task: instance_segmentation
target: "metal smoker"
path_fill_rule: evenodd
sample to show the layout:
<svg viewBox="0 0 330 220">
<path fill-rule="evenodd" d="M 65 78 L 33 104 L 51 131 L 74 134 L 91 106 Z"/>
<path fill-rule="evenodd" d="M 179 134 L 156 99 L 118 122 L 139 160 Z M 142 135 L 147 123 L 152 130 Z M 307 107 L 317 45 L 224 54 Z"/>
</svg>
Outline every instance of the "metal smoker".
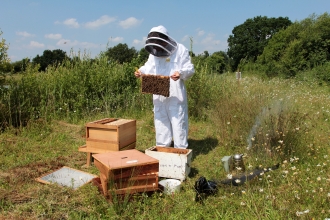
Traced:
<svg viewBox="0 0 330 220">
<path fill-rule="evenodd" d="M 233 155 L 233 168 L 234 172 L 238 175 L 244 173 L 245 171 L 245 166 L 243 160 L 243 154 L 237 154 Z"/>
</svg>

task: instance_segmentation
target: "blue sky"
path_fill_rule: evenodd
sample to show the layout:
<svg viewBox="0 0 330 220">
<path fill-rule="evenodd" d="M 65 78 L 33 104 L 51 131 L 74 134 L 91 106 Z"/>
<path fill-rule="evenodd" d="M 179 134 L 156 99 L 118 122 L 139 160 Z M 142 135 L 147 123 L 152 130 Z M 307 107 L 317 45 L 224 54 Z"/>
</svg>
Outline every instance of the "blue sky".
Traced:
<svg viewBox="0 0 330 220">
<path fill-rule="evenodd" d="M 47 49 L 51 50 L 58 49 L 65 50 L 69 56 L 71 50 L 74 54 L 86 52 L 92 57 L 96 56 L 101 52 L 120 43 L 125 43 L 129 46 L 139 50 L 143 47 L 146 36 L 153 26 L 164 25 L 168 30 L 171 36 L 179 42 L 190 48 L 190 38 L 193 39 L 193 50 L 194 54 L 200 54 L 207 50 L 210 54 L 216 51 L 227 51 L 227 40 L 234 27 L 244 23 L 248 19 L 258 16 L 277 17 L 287 17 L 293 22 L 302 20 L 313 14 L 319 15 L 330 11 L 330 0 L 197 0 L 168 0 L 164 1 L 138 0 L 37 0 L 0 0 L 0 28 L 3 33 L 1 37 L 5 39 L 9 47 L 8 54 L 12 62 L 27 58 L 33 59 L 37 54 L 42 55 L 43 51 Z"/>
</svg>

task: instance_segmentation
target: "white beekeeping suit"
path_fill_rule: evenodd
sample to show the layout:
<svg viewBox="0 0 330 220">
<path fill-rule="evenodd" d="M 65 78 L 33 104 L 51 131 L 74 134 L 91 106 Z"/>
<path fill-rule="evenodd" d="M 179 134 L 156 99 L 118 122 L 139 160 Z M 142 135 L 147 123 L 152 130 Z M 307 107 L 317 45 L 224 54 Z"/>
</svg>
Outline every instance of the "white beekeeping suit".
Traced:
<svg viewBox="0 0 330 220">
<path fill-rule="evenodd" d="M 154 120 L 156 132 L 156 146 L 170 146 L 173 138 L 175 148 L 188 148 L 188 107 L 186 90 L 184 82 L 194 74 L 194 66 L 191 61 L 187 48 L 180 44 L 170 37 L 165 27 L 161 26 L 158 26 L 151 29 L 147 38 L 145 48 L 150 54 L 148 60 L 139 70 L 141 73 L 148 74 L 170 76 L 179 76 L 174 80 L 170 79 L 170 97 L 165 97 L 161 95 L 153 95 L 154 113 Z"/>
</svg>

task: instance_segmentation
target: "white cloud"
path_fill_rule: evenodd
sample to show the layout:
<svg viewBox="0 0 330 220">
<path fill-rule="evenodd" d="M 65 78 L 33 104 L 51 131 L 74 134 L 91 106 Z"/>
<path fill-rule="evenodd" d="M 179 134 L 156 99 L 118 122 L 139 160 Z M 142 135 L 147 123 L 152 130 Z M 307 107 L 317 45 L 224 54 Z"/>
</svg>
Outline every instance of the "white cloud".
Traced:
<svg viewBox="0 0 330 220">
<path fill-rule="evenodd" d="M 140 45 L 144 42 L 143 41 L 136 39 L 134 39 L 133 42 L 134 45 Z"/>
<path fill-rule="evenodd" d="M 34 36 L 34 35 L 24 31 L 25 32 L 16 32 L 16 36 L 17 35 L 25 37 L 30 37 Z"/>
<path fill-rule="evenodd" d="M 47 34 L 46 33 L 45 38 L 57 40 L 57 39 L 61 39 L 62 37 L 62 35 L 60 34 Z"/>
<path fill-rule="evenodd" d="M 143 20 L 139 20 L 133 17 L 129 17 L 131 18 L 128 18 L 125 20 L 119 22 L 119 24 L 122 28 L 126 29 L 137 26 L 142 23 Z"/>
<path fill-rule="evenodd" d="M 199 30 L 197 34 L 199 36 L 203 36 L 205 33 L 205 31 L 201 30 Z"/>
<path fill-rule="evenodd" d="M 143 37 L 142 40 L 134 39 L 133 41 L 133 45 L 144 46 L 145 42 L 147 38 L 148 37 Z"/>
<path fill-rule="evenodd" d="M 37 48 L 42 48 L 46 46 L 42 43 L 41 43 L 34 41 L 30 41 L 30 44 L 27 46 L 32 49 Z"/>
<path fill-rule="evenodd" d="M 63 22 L 63 24 L 68 26 L 71 27 L 75 28 L 79 28 L 80 25 L 79 24 L 76 20 L 75 18 L 70 18 L 68 19 Z"/>
<path fill-rule="evenodd" d="M 103 15 L 105 16 L 102 16 L 98 19 L 94 21 L 90 22 L 87 22 L 85 25 L 86 28 L 97 28 L 99 27 L 115 21 L 116 19 L 117 18 L 106 16 L 108 15 Z"/>
<path fill-rule="evenodd" d="M 216 40 L 214 39 L 214 35 L 210 34 L 208 36 L 203 39 L 202 39 L 201 43 L 205 45 L 213 45 L 211 44 L 215 45 L 220 44 L 220 40 Z"/>
<path fill-rule="evenodd" d="M 183 42 L 187 42 L 185 41 L 189 40 L 190 36 L 189 38 L 189 35 L 185 35 L 181 40 Z"/>
<path fill-rule="evenodd" d="M 95 43 L 85 42 L 80 42 L 76 40 L 72 41 L 67 39 L 61 39 L 55 44 L 59 47 L 64 47 L 68 48 L 77 47 L 84 49 L 89 48 L 97 48 L 100 46 L 96 44 Z"/>
<path fill-rule="evenodd" d="M 108 42 L 115 42 L 116 43 L 121 42 L 125 39 L 122 37 L 117 37 L 113 38 L 111 36 L 108 40 L 110 41 Z"/>
</svg>

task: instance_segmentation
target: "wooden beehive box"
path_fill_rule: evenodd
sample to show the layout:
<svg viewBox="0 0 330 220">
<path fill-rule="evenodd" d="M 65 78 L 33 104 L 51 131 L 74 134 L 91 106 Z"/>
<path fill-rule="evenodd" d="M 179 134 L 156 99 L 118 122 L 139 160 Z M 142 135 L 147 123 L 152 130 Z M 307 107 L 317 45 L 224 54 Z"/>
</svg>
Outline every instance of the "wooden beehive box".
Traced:
<svg viewBox="0 0 330 220">
<path fill-rule="evenodd" d="M 158 178 L 159 164 L 158 160 L 143 153 L 135 149 L 130 149 L 132 150 L 116 151 L 93 155 L 94 160 L 94 164 L 100 172 L 100 177 L 104 195 L 109 195 L 109 191 L 118 194 L 132 194 L 138 192 L 142 192 L 153 191 L 158 190 Z"/>
<path fill-rule="evenodd" d="M 189 174 L 191 170 L 192 149 L 180 149 L 176 148 L 168 147 L 153 146 L 145 150 L 146 155 L 148 155 L 154 158 L 159 160 L 159 177 L 163 177 L 177 179 L 184 181 Z"/>
<path fill-rule="evenodd" d="M 107 151 L 118 151 L 132 144 L 135 144 L 136 140 L 136 120 L 124 119 L 105 118 L 103 119 L 87 123 L 86 126 L 86 150 L 90 152 L 100 153 Z"/>
</svg>

